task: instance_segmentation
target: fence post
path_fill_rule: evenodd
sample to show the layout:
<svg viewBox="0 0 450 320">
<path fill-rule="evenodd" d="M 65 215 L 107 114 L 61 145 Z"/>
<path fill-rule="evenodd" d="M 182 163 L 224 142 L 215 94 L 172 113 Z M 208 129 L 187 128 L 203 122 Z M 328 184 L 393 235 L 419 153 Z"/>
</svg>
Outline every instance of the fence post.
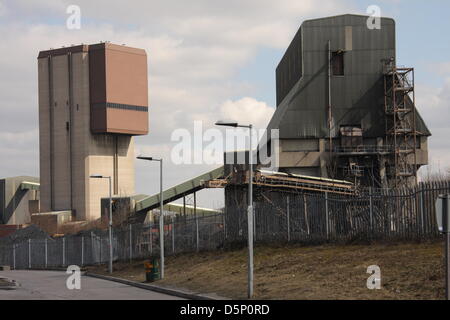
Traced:
<svg viewBox="0 0 450 320">
<path fill-rule="evenodd" d="M 225 215 L 225 211 L 223 211 L 222 214 L 223 219 L 223 223 L 224 241 L 226 241 L 227 237 L 226 220 Z M 224 210 L 226 210 L 225 208 Z"/>
<path fill-rule="evenodd" d="M 419 199 L 420 205 L 420 211 L 421 223 L 421 227 L 422 235 L 426 234 L 425 233 L 424 222 L 424 188 L 423 184 L 420 184 L 420 195 Z"/>
<path fill-rule="evenodd" d="M 130 222 L 129 229 L 129 248 L 130 264 L 132 261 L 132 225 Z M 151 228 L 150 230 L 150 239 L 151 237 Z"/>
<path fill-rule="evenodd" d="M 306 194 L 303 194 L 304 204 L 304 211 L 305 221 L 307 229 L 307 233 L 309 237 L 310 234 L 310 229 L 308 217 L 308 210 L 307 203 Z"/>
<path fill-rule="evenodd" d="M 326 235 L 328 241 L 329 239 L 329 219 L 328 202 L 328 192 L 325 192 L 325 202 L 326 218 Z"/>
<path fill-rule="evenodd" d="M 28 239 L 28 262 L 29 262 L 28 264 L 30 270 L 31 268 L 31 239 Z"/>
<path fill-rule="evenodd" d="M 373 232 L 373 204 L 372 191 L 372 187 L 369 187 L 369 199 L 370 215 L 370 231 Z"/>
<path fill-rule="evenodd" d="M 252 212 L 253 210 L 252 214 L 253 222 L 252 220 L 253 228 L 253 242 L 255 243 L 257 239 L 256 226 L 256 206 L 254 205 L 252 205 Z"/>
<path fill-rule="evenodd" d="M 175 228 L 174 217 L 172 217 L 172 244 L 172 252 L 175 253 Z"/>
<path fill-rule="evenodd" d="M 62 242 L 62 265 L 65 266 L 65 237 L 63 237 Z"/>
<path fill-rule="evenodd" d="M 85 265 L 84 264 L 84 236 L 82 236 L 81 239 L 81 266 Z"/>
<path fill-rule="evenodd" d="M 102 261 L 102 238 L 100 234 L 99 239 L 99 262 L 101 265 Z"/>
<path fill-rule="evenodd" d="M 153 224 L 150 224 L 150 254 L 153 255 L 153 231 L 152 233 L 153 228 Z"/>
<path fill-rule="evenodd" d="M 286 210 L 287 214 L 287 240 L 289 243 L 290 239 L 290 211 L 289 204 L 290 206 L 289 200 L 289 196 L 288 194 L 286 199 L 287 203 L 287 212 Z"/>
<path fill-rule="evenodd" d="M 46 237 L 45 242 L 45 268 L 49 267 L 48 266 L 48 240 Z"/>
<path fill-rule="evenodd" d="M 94 256 L 95 258 L 94 251 L 94 243 L 93 241 L 94 239 L 92 230 L 90 233 L 91 249 L 91 261 L 92 259 L 91 263 L 94 264 L 95 264 L 95 260 Z"/>
<path fill-rule="evenodd" d="M 13 244 L 13 269 L 16 270 L 16 253 L 15 246 L 17 245 Z"/>
<path fill-rule="evenodd" d="M 197 214 L 196 205 L 196 194 L 194 191 L 194 213 L 195 217 L 196 231 L 196 252 L 199 252 L 199 223 Z"/>
</svg>

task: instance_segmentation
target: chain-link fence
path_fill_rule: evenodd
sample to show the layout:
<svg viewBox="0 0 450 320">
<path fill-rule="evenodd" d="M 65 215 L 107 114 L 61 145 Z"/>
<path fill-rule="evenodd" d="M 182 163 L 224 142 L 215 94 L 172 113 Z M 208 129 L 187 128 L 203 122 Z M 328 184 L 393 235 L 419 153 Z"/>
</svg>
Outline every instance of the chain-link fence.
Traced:
<svg viewBox="0 0 450 320">
<path fill-rule="evenodd" d="M 439 234 L 436 224 L 434 203 L 439 194 L 450 193 L 450 182 L 421 184 L 418 188 L 399 190 L 364 190 L 355 195 L 340 195 L 328 193 L 302 193 L 265 189 L 255 189 L 254 221 L 255 242 L 277 242 L 292 241 L 309 243 L 380 239 L 389 240 L 395 239 L 418 240 L 438 238 Z M 168 216 L 164 219 L 164 242 L 166 255 L 207 250 L 214 250 L 235 242 L 245 242 L 247 238 L 247 205 L 245 188 L 236 189 L 229 188 L 226 192 L 226 213 L 200 217 Z M 79 266 L 106 263 L 109 259 L 109 231 L 97 229 L 57 238 L 46 237 L 23 239 L 7 244 L 0 244 L 0 265 L 9 265 L 16 269 L 60 267 L 74 264 Z M 132 224 L 113 228 L 113 261 L 130 261 L 134 259 L 144 259 L 153 255 L 160 256 L 159 225 L 157 220 L 154 224 Z"/>
</svg>

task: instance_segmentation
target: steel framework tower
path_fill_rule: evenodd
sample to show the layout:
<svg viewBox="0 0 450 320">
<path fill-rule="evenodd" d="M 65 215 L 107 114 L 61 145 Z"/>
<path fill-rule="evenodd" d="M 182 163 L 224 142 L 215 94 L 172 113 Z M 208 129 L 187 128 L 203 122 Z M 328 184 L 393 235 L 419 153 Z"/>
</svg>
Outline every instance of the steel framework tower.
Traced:
<svg viewBox="0 0 450 320">
<path fill-rule="evenodd" d="M 416 115 L 414 85 L 414 68 L 400 68 L 392 66 L 392 61 L 386 66 L 384 78 L 385 98 L 386 132 L 387 144 L 392 144 L 393 164 L 390 174 L 394 177 L 394 187 L 400 187 L 410 184 L 412 178 L 417 184 L 417 157 L 416 153 L 417 145 Z"/>
</svg>

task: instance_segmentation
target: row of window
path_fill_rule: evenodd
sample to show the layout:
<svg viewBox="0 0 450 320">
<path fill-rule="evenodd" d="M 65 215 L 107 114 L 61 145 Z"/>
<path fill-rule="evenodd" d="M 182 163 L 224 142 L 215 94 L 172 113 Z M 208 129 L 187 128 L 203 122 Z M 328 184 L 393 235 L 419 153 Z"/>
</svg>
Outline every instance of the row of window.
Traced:
<svg viewBox="0 0 450 320">
<path fill-rule="evenodd" d="M 104 107 L 116 109 L 129 110 L 147 112 L 149 107 L 131 105 L 114 103 L 98 103 L 93 105 L 95 106 L 93 107 Z"/>
</svg>

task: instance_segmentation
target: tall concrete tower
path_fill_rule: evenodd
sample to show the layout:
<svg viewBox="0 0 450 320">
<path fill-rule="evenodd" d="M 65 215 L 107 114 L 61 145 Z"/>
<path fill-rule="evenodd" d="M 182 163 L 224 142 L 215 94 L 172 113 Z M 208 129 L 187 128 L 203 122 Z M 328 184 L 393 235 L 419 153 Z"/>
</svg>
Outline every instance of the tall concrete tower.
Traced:
<svg viewBox="0 0 450 320">
<path fill-rule="evenodd" d="M 144 50 L 106 43 L 82 45 L 39 52 L 38 60 L 39 96 L 39 120 L 41 203 L 41 212 L 62 211 L 71 210 L 74 220 L 94 220 L 100 217 L 100 198 L 108 195 L 108 181 L 101 179 L 89 179 L 90 174 L 100 174 L 112 177 L 113 194 L 125 196 L 134 194 L 134 135 L 144 135 L 148 133 L 148 107 L 147 58 Z"/>
</svg>

